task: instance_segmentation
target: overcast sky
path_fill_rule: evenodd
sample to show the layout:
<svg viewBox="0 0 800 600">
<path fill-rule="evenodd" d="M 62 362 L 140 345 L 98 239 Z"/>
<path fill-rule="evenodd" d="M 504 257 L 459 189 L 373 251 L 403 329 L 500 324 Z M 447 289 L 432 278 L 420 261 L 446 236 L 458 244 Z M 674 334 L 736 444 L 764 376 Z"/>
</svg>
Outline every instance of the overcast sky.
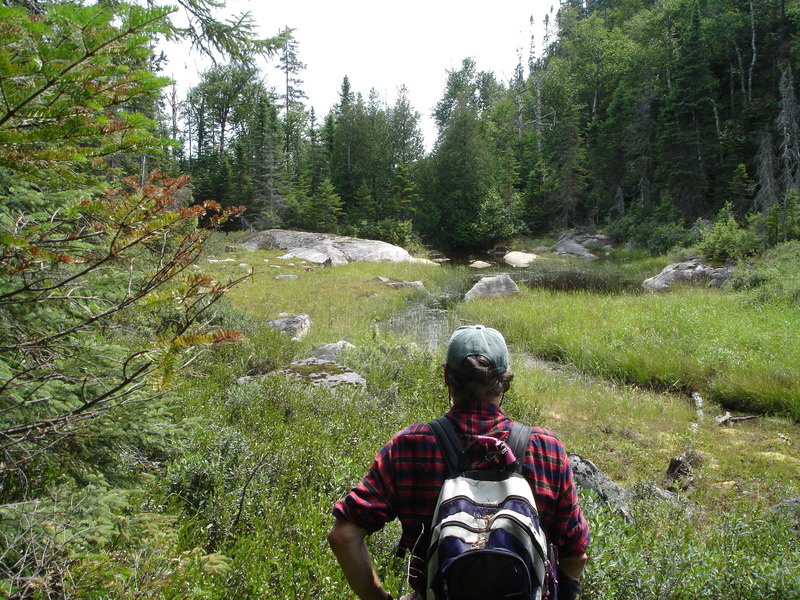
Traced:
<svg viewBox="0 0 800 600">
<path fill-rule="evenodd" d="M 475 58 L 479 70 L 492 71 L 500 80 L 507 81 L 512 75 L 520 54 L 526 64 L 533 33 L 537 47 L 541 47 L 544 17 L 559 0 L 396 0 L 392 3 L 368 0 L 285 0 L 279 2 L 259 0 L 229 0 L 220 17 L 250 11 L 263 36 L 272 36 L 285 27 L 293 28 L 300 59 L 307 67 L 300 75 L 309 106 L 313 106 L 320 122 L 338 100 L 343 77 L 348 75 L 352 90 L 367 98 L 374 87 L 389 106 L 393 106 L 400 86 L 406 85 L 412 106 L 423 116 L 421 124 L 427 148 L 431 148 L 436 131 L 430 114 L 443 92 L 448 70 L 458 70 L 464 57 Z M 182 91 L 197 82 L 197 74 L 209 65 L 198 55 L 185 56 L 180 52 L 169 49 L 166 73 L 176 79 Z M 273 65 L 263 65 L 268 84 L 282 94 L 281 76 Z"/>
</svg>

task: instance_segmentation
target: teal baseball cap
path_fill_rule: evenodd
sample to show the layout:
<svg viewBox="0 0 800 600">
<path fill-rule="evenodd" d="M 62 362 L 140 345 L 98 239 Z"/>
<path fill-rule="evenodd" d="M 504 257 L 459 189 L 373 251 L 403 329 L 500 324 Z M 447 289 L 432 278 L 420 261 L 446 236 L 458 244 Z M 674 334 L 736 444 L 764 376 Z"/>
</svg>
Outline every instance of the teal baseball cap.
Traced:
<svg viewBox="0 0 800 600">
<path fill-rule="evenodd" d="M 458 327 L 451 337 L 447 347 L 446 364 L 456 372 L 461 372 L 461 365 L 464 359 L 468 356 L 480 355 L 486 357 L 491 363 L 493 369 L 497 369 L 498 374 L 505 373 L 508 368 L 510 360 L 506 343 L 502 334 L 495 329 L 477 325 Z"/>
</svg>

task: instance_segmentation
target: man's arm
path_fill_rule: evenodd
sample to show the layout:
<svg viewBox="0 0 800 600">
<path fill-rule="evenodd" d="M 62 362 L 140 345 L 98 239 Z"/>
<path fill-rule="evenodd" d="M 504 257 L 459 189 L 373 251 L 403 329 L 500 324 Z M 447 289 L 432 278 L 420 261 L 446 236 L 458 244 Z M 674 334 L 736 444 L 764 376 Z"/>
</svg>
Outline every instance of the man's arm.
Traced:
<svg viewBox="0 0 800 600">
<path fill-rule="evenodd" d="M 354 523 L 338 518 L 327 536 L 328 541 L 351 588 L 361 600 L 391 600 L 391 595 L 385 591 L 373 566 L 371 558 L 365 542 L 367 531 Z"/>
</svg>

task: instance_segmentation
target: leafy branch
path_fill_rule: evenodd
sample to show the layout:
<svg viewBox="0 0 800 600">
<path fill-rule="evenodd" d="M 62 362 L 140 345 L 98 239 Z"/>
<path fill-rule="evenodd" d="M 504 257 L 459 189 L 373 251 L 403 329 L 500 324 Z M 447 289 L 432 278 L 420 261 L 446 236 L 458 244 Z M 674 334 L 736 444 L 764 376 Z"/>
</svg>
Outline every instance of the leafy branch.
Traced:
<svg viewBox="0 0 800 600">
<path fill-rule="evenodd" d="M 206 328 L 200 321 L 229 288 L 250 275 L 221 285 L 203 274 L 184 272 L 201 251 L 206 233 L 195 228 L 197 220 L 204 217 L 213 228 L 240 212 L 239 208 L 223 209 L 211 201 L 200 206 L 176 207 L 175 195 L 188 183 L 188 177 L 168 178 L 156 171 L 148 184 L 140 185 L 133 179 L 125 180 L 125 187 L 112 189 L 97 198 L 86 198 L 47 219 L 45 215 L 30 215 L 12 222 L 13 229 L 0 228 L 0 272 L 7 275 L 0 289 L 0 369 L 0 450 L 5 454 L 0 470 L 21 467 L 54 441 L 76 434 L 86 423 L 123 404 L 150 400 L 160 395 L 173 374 L 190 363 L 201 348 L 240 339 L 238 332 Z M 169 322 L 154 340 L 131 339 L 132 347 L 122 348 L 108 332 L 127 329 L 121 315 L 146 302 L 168 304 L 171 311 Z"/>
</svg>

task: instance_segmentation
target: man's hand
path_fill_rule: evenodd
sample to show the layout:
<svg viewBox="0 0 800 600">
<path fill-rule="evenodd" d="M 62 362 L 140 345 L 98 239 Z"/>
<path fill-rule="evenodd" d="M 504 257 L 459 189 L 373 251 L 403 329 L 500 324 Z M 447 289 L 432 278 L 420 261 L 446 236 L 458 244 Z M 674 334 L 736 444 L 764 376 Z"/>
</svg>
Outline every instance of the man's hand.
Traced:
<svg viewBox="0 0 800 600">
<path fill-rule="evenodd" d="M 579 582 L 563 574 L 559 579 L 558 594 L 559 600 L 579 600 L 581 591 Z"/>
</svg>

